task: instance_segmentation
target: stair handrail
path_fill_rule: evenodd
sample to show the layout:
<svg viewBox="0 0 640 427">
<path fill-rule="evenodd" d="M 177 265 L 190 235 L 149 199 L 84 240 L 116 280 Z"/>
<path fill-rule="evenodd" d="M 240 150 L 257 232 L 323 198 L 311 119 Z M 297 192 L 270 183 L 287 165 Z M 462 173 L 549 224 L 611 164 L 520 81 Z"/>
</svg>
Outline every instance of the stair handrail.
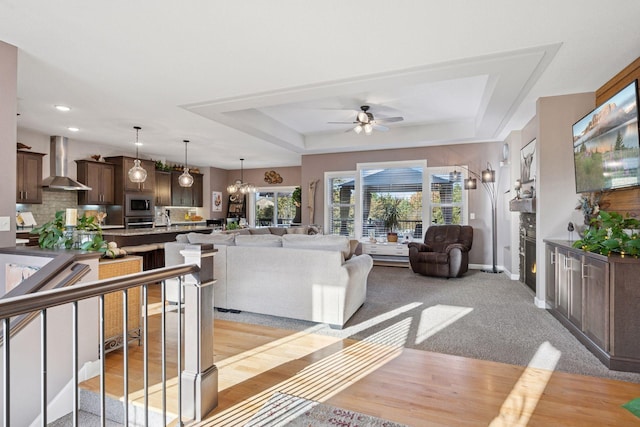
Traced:
<svg viewBox="0 0 640 427">
<path fill-rule="evenodd" d="M 107 279 L 98 280 L 66 287 L 46 290 L 32 294 L 23 295 L 4 299 L 0 299 L 0 320 L 10 317 L 16 316 L 86 299 L 151 283 L 160 282 L 167 279 L 197 273 L 201 269 L 195 264 L 183 264 L 179 265 L 160 268 Z"/>
</svg>

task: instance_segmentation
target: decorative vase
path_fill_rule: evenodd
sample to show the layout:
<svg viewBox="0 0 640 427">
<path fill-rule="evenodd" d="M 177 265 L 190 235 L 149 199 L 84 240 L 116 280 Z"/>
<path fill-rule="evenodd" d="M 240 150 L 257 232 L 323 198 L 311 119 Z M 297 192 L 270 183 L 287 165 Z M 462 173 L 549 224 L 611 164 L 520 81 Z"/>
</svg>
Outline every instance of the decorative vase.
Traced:
<svg viewBox="0 0 640 427">
<path fill-rule="evenodd" d="M 390 242 L 397 242 L 398 240 L 398 234 L 395 232 L 388 232 L 387 235 L 387 241 Z"/>
</svg>

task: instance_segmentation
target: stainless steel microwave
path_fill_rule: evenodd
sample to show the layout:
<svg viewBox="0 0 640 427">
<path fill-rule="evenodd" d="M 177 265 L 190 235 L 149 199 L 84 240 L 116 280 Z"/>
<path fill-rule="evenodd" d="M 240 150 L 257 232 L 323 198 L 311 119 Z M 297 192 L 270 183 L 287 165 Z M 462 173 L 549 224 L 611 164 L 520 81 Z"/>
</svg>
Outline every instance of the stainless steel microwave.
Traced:
<svg viewBox="0 0 640 427">
<path fill-rule="evenodd" d="M 152 194 L 130 193 L 125 193 L 125 217 L 140 216 L 147 216 L 154 217 L 154 197 Z"/>
</svg>

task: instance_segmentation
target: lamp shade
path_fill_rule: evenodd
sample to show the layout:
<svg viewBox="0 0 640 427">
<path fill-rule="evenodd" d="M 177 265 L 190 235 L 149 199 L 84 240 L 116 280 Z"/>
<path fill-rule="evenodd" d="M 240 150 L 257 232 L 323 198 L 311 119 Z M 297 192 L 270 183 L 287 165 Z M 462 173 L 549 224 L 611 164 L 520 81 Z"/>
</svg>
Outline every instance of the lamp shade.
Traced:
<svg viewBox="0 0 640 427">
<path fill-rule="evenodd" d="M 147 171 L 141 166 L 140 161 L 138 157 L 138 148 L 140 144 L 138 138 L 138 134 L 141 127 L 137 126 L 133 126 L 136 131 L 136 139 L 135 143 L 136 147 L 136 159 L 134 160 L 134 164 L 132 168 L 128 172 L 128 177 L 130 181 L 136 183 L 141 183 L 146 181 L 147 175 Z"/>
<path fill-rule="evenodd" d="M 495 171 L 489 168 L 488 168 L 482 171 L 481 179 L 482 177 L 482 182 L 486 183 L 490 183 L 495 182 Z"/>
<path fill-rule="evenodd" d="M 185 164 L 183 173 L 179 176 L 178 181 L 179 185 L 182 187 L 191 187 L 194 181 L 194 180 L 193 176 L 189 174 L 189 169 L 187 165 L 187 145 L 189 142 L 189 140 L 182 140 L 185 144 Z"/>
<path fill-rule="evenodd" d="M 477 188 L 477 180 L 474 178 L 469 178 L 464 180 L 464 188 L 468 190 L 473 190 Z"/>
</svg>

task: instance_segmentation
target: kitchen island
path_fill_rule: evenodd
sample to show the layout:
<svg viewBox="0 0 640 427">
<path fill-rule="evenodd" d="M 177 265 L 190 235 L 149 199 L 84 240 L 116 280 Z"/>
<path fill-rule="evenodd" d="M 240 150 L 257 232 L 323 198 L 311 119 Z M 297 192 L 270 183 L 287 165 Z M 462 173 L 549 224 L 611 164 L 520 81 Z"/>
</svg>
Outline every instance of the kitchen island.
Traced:
<svg viewBox="0 0 640 427">
<path fill-rule="evenodd" d="M 117 229 L 103 230 L 103 239 L 108 242 L 116 242 L 118 246 L 123 249 L 129 254 L 142 256 L 143 260 L 143 270 L 147 270 L 164 267 L 164 243 L 176 240 L 176 235 L 194 232 L 201 233 L 211 233 L 213 228 L 203 225 L 179 225 L 169 227 L 165 226 L 152 228 L 124 229 Z"/>
<path fill-rule="evenodd" d="M 123 229 L 112 229 L 102 230 L 103 240 L 116 242 L 120 247 L 158 243 L 163 243 L 174 240 L 178 234 L 183 234 L 192 232 L 205 233 L 211 233 L 213 228 L 203 225 L 178 225 L 167 227 L 166 226 L 151 228 Z"/>
</svg>

